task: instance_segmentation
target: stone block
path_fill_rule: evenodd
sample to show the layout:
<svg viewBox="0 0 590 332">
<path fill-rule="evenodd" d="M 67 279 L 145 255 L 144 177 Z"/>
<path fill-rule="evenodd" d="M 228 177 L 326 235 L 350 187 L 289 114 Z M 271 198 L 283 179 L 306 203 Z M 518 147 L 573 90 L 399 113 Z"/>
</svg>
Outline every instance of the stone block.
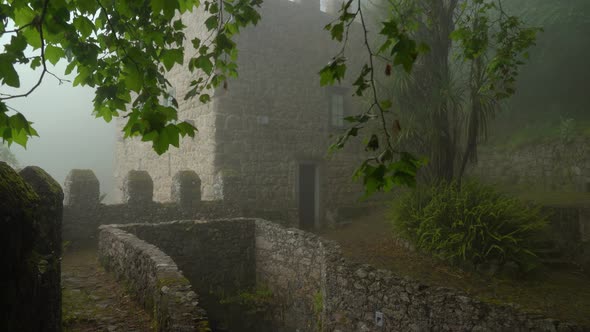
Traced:
<svg viewBox="0 0 590 332">
<path fill-rule="evenodd" d="M 147 171 L 131 170 L 127 175 L 124 181 L 123 188 L 123 199 L 125 203 L 132 205 L 140 205 L 152 203 L 154 187 L 152 179 Z"/>
<path fill-rule="evenodd" d="M 173 178 L 171 192 L 171 200 L 179 205 L 183 208 L 189 209 L 198 206 L 201 200 L 201 180 L 195 172 L 190 170 L 184 170 L 178 172 Z"/>
</svg>

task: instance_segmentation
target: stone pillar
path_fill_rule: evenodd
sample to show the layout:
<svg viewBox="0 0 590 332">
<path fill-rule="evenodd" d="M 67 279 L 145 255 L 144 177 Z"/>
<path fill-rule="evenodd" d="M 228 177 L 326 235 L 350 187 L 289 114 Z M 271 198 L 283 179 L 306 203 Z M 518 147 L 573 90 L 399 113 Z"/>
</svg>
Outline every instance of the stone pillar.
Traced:
<svg viewBox="0 0 590 332">
<path fill-rule="evenodd" d="M 86 169 L 72 169 L 66 177 L 64 184 L 64 214 L 62 226 L 62 239 L 70 245 L 74 247 L 85 246 L 93 244 L 97 234 L 97 229 L 98 225 L 96 216 L 100 215 L 100 185 L 96 176 L 92 170 Z"/>
<path fill-rule="evenodd" d="M 63 195 L 61 188 L 47 173 L 36 167 L 27 167 L 22 172 L 22 177 L 5 163 L 0 162 L 0 244 L 0 262 L 3 268 L 0 274 L 0 331 L 61 331 L 61 321 L 60 255 L 61 251 L 60 229 Z M 24 177 L 29 183 L 25 182 Z"/>
<path fill-rule="evenodd" d="M 64 205 L 74 207 L 85 208 L 94 207 L 99 204 L 100 188 L 99 182 L 93 171 L 88 169 L 83 170 L 81 169 L 72 169 L 65 180 L 64 187 L 65 191 L 64 196 L 65 196 Z"/>
<path fill-rule="evenodd" d="M 40 259 L 38 270 L 39 291 L 36 295 L 38 299 L 36 302 L 39 322 L 43 331 L 61 331 L 61 271 L 60 264 L 62 251 L 61 227 L 63 212 L 63 202 L 64 196 L 61 186 L 47 173 L 41 168 L 34 166 L 29 166 L 20 171 L 20 175 L 32 188 L 40 198 L 40 202 L 38 211 L 39 217 L 35 225 L 36 229 L 37 239 L 34 244 L 34 250 Z"/>
<path fill-rule="evenodd" d="M 171 192 L 171 200 L 178 204 L 184 209 L 192 209 L 198 206 L 201 200 L 201 180 L 195 172 L 190 170 L 184 170 L 178 172 L 173 178 Z"/>
<path fill-rule="evenodd" d="M 123 187 L 123 202 L 134 206 L 140 206 L 153 203 L 153 182 L 151 177 L 147 171 L 130 170 L 129 172 L 124 180 Z"/>
</svg>

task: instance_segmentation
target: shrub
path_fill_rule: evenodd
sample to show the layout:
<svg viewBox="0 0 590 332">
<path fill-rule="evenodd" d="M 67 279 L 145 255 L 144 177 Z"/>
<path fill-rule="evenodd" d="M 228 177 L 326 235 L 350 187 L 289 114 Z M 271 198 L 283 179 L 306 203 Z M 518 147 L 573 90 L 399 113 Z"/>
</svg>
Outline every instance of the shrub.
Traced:
<svg viewBox="0 0 590 332">
<path fill-rule="evenodd" d="M 476 265 L 496 260 L 501 264 L 510 261 L 516 262 L 522 270 L 527 271 L 539 265 L 535 250 L 535 241 L 547 225 L 547 217 L 541 214 L 540 207 L 525 204 L 495 190 L 491 187 L 475 182 L 468 182 L 460 186 L 456 183 L 441 183 L 435 186 L 418 188 L 404 195 L 394 204 L 392 221 L 397 234 L 409 240 L 419 249 L 429 252 L 442 259 L 456 263 L 471 263 Z"/>
</svg>

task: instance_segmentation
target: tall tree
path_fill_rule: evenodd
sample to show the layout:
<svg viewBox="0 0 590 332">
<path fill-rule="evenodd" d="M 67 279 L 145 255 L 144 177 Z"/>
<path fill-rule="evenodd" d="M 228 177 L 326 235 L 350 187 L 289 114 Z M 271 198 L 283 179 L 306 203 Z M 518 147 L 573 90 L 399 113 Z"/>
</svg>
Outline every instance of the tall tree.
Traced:
<svg viewBox="0 0 590 332">
<path fill-rule="evenodd" d="M 485 137 L 489 120 L 499 108 L 500 102 L 513 94 L 520 67 L 528 56 L 527 50 L 534 44 L 538 28 L 526 26 L 520 18 L 505 12 L 502 0 L 387 0 L 389 16 L 381 22 L 382 28 L 379 33 L 385 39 L 378 48 L 371 45 L 363 8 L 359 0 L 350 0 L 345 3 L 337 20 L 326 27 L 335 39 L 345 42 L 351 21 L 360 16 L 364 33 L 368 61 L 355 83 L 358 95 L 369 94 L 374 101 L 364 113 L 356 117 L 350 117 L 351 127 L 334 146 L 339 149 L 351 137 L 357 135 L 371 119 L 380 122 L 381 132 L 368 140 L 367 149 L 376 151 L 376 157 L 368 159 L 358 170 L 357 175 L 363 178 L 368 191 L 387 189 L 400 182 L 412 183 L 411 177 L 421 163 L 403 150 L 427 156 L 430 161 L 422 173 L 425 179 L 432 181 L 461 179 L 469 161 L 476 160 L 478 143 Z M 346 72 L 345 57 L 338 56 L 321 71 L 327 83 L 342 79 Z M 383 80 L 378 77 L 402 76 L 403 88 L 393 80 Z M 359 2 L 356 11 L 349 13 L 348 9 L 353 1 Z M 379 79 L 390 85 L 380 88 Z M 394 132 L 401 127 L 405 128 L 401 135 Z M 399 65 L 402 70 L 396 70 L 392 66 Z"/>
</svg>

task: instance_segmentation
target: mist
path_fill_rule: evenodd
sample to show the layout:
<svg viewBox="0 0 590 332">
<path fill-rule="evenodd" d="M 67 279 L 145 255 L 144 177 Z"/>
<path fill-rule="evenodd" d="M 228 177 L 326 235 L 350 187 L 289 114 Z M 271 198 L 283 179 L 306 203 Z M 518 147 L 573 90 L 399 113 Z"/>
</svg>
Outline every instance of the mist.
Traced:
<svg viewBox="0 0 590 332">
<path fill-rule="evenodd" d="M 10 231 L 0 233 L 0 252 L 8 257 L 8 280 L 15 280 L 16 292 L 0 292 L 0 300 L 17 309 L 9 329 L 0 318 L 0 331 L 104 331 L 316 332 L 321 331 L 590 331 L 590 37 L 590 0 L 228 0 L 196 1 L 186 0 L 46 1 L 14 2 L 16 29 L 3 32 L 39 42 L 48 62 L 64 57 L 29 96 L 13 99 L 8 95 L 25 93 L 37 84 L 40 72 L 18 65 L 19 90 L 5 87 L 17 85 L 12 70 L 0 67 L 0 105 L 26 116 L 40 136 L 30 138 L 26 148 L 13 143 L 0 165 L 0 225 Z M 0 45 L 7 43 L 5 56 L 26 63 L 17 37 L 8 41 L 0 34 Z M 63 76 L 65 67 L 73 58 L 79 81 L 97 88 L 71 86 L 75 75 Z M 23 316 L 44 330 L 22 329 Z M 93 115 L 93 108 L 106 118 L 122 115 L 115 124 Z M 11 134 L 0 116 L 0 133 L 12 140 Z M 26 128 L 16 115 L 7 127 Z M 44 45 L 44 25 L 55 32 Z M 62 184 L 66 199 L 45 171 Z"/>
<path fill-rule="evenodd" d="M 26 148 L 13 144 L 10 148 L 15 155 L 21 167 L 32 165 L 38 166 L 44 169 L 62 185 L 70 169 L 93 169 L 101 184 L 101 193 L 111 193 L 113 184 L 113 151 L 115 139 L 115 122 L 107 123 L 101 119 L 96 119 L 92 114 L 92 100 L 94 96 L 94 89 L 87 87 L 74 87 L 68 82 L 61 84 L 53 77 L 46 75 L 41 85 L 26 98 L 19 98 L 8 101 L 7 105 L 24 114 L 28 120 L 32 122 L 39 135 L 30 139 Z M 31 70 L 25 66 L 17 67 L 21 81 L 21 90 L 29 89 L 37 82 L 39 73 Z M 51 71 L 62 77 L 65 67 L 64 63 L 58 63 Z M 110 201 L 112 195 L 107 195 L 105 201 Z M 72 76 L 64 78 L 73 80 Z"/>
</svg>

